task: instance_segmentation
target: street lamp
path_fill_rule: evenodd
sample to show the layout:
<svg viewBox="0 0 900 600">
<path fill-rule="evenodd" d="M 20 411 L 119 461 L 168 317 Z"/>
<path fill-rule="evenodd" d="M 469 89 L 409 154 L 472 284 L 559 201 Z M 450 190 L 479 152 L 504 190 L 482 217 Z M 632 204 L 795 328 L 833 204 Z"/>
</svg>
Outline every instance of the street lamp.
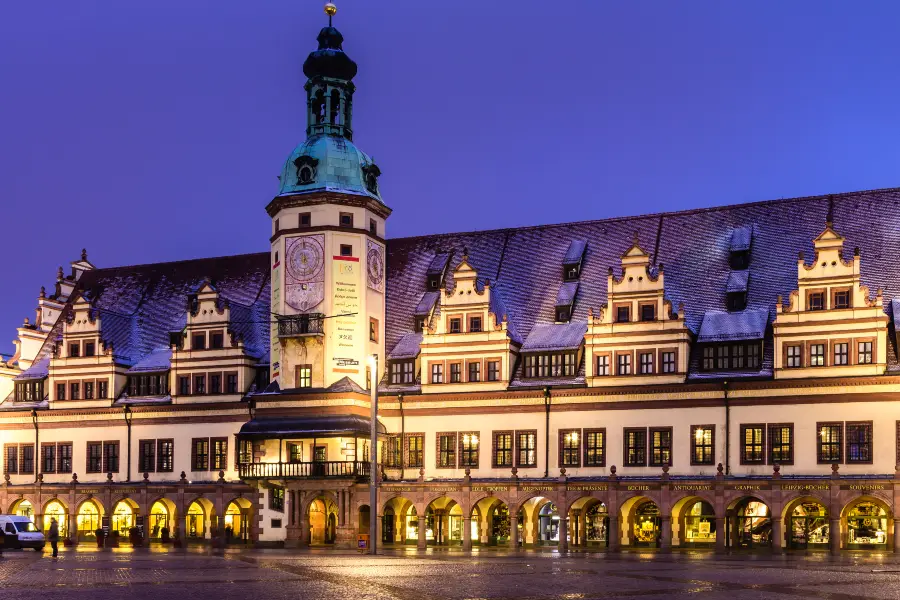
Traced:
<svg viewBox="0 0 900 600">
<path fill-rule="evenodd" d="M 372 354 L 369 358 L 370 373 L 371 413 L 370 446 L 370 512 L 369 535 L 369 554 L 376 555 L 377 519 L 377 475 L 378 469 L 377 454 L 378 397 L 377 393 L 378 381 L 377 371 L 378 365 L 378 354 Z"/>
</svg>

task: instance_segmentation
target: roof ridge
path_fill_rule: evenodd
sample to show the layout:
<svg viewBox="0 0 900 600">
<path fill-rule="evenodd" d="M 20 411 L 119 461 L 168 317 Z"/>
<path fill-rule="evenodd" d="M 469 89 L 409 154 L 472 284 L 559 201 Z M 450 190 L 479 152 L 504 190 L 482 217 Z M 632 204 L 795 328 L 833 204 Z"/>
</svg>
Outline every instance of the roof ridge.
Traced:
<svg viewBox="0 0 900 600">
<path fill-rule="evenodd" d="M 125 269 L 131 269 L 143 267 L 154 267 L 166 265 L 171 265 L 195 262 L 253 257 L 268 256 L 268 251 L 247 253 L 241 254 L 203 257 L 171 261 L 151 262 L 132 265 L 120 265 L 93 269 L 88 272 L 92 274 Z"/>
<path fill-rule="evenodd" d="M 747 202 L 694 208 L 679 210 L 594 219 L 588 219 L 557 223 L 478 230 L 432 233 L 406 237 L 388 238 L 388 242 L 402 242 L 442 236 L 506 233 L 523 231 L 540 230 L 579 225 L 633 220 L 676 216 L 719 211 L 770 204 L 777 204 L 793 202 L 809 202 L 832 198 L 851 197 L 855 195 L 888 192 L 900 192 L 900 187 L 889 187 L 806 196 L 760 200 Z"/>
</svg>

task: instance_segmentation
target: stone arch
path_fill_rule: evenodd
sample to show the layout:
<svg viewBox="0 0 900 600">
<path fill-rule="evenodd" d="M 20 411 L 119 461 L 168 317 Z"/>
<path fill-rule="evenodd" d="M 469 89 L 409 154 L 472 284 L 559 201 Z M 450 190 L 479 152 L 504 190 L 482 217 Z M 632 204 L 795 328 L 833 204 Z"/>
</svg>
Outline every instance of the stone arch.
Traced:
<svg viewBox="0 0 900 600">
<path fill-rule="evenodd" d="M 340 524 L 337 498 L 331 492 L 310 492 L 304 499 L 302 517 L 307 525 L 307 530 L 309 534 L 309 543 L 315 545 L 325 544 L 329 545 L 334 543 L 337 533 L 337 528 Z"/>
<path fill-rule="evenodd" d="M 714 545 L 718 536 L 725 533 L 719 531 L 722 522 L 721 515 L 717 514 L 714 495 L 699 492 L 686 495 L 674 501 L 669 512 L 671 518 L 672 538 L 672 545 L 683 547 L 710 547 Z"/>
<path fill-rule="evenodd" d="M 392 495 L 388 498 L 382 498 L 380 512 L 382 532 L 381 544 L 402 544 L 416 541 L 416 536 L 410 534 L 418 529 L 418 513 L 415 508 L 415 502 L 399 493 Z M 415 521 L 410 521 L 411 517 Z"/>
<path fill-rule="evenodd" d="M 734 548 L 771 547 L 773 542 L 773 521 L 772 504 L 760 494 L 746 494 L 733 496 L 727 506 L 726 533 L 728 546 Z M 779 512 L 776 516 L 781 517 Z"/>
<path fill-rule="evenodd" d="M 175 522 L 178 528 L 184 527 L 184 536 L 186 540 L 195 541 L 200 541 L 208 539 L 212 536 L 212 529 L 213 523 L 216 518 L 216 511 L 214 502 L 202 495 L 202 493 L 185 499 L 185 505 L 184 523 Z"/>
<path fill-rule="evenodd" d="M 516 514 L 521 516 L 522 525 L 521 532 L 521 539 L 523 544 L 543 545 L 556 545 L 563 533 L 567 507 L 559 502 L 560 493 L 545 496 L 532 495 L 519 503 Z"/>
<path fill-rule="evenodd" d="M 461 544 L 463 540 L 462 525 L 464 521 L 463 505 L 459 498 L 454 495 L 437 493 L 429 495 L 434 497 L 427 501 L 422 512 L 417 514 L 425 515 L 426 543 L 436 545 L 448 545 Z"/>
<path fill-rule="evenodd" d="M 874 491 L 853 499 L 846 503 L 840 511 L 840 533 L 844 548 L 851 549 L 865 549 L 886 550 L 892 547 L 894 543 L 894 534 L 891 525 L 894 521 L 894 516 L 891 503 L 882 496 Z"/>
<path fill-rule="evenodd" d="M 631 496 L 621 502 L 619 509 L 621 517 L 620 521 L 621 525 L 619 534 L 624 545 L 651 547 L 659 547 L 661 541 L 662 531 L 661 517 L 663 516 L 659 494 L 649 493 L 648 494 Z"/>
<path fill-rule="evenodd" d="M 140 509 L 138 503 L 127 495 L 118 495 L 115 500 L 111 501 L 110 520 L 110 533 L 117 532 L 120 539 L 128 539 L 130 529 L 136 525 L 136 518 L 140 513 Z"/>
<path fill-rule="evenodd" d="M 148 504 L 148 522 L 146 526 L 145 533 L 148 539 L 161 541 L 165 543 L 175 536 L 175 530 L 180 516 L 175 502 L 163 495 L 152 499 Z"/>
<path fill-rule="evenodd" d="M 251 539 L 251 533 L 254 515 L 253 503 L 241 495 L 239 495 L 229 500 L 224 506 L 224 511 L 222 529 L 222 533 L 225 537 L 225 543 L 248 543 Z"/>
<path fill-rule="evenodd" d="M 23 494 L 13 499 L 9 505 L 8 514 L 18 514 L 17 512 L 21 504 L 26 501 L 31 508 L 31 513 L 30 515 L 32 519 L 36 519 L 38 515 L 43 513 L 38 510 L 42 511 L 42 506 L 38 499 L 34 496 L 30 494 Z"/>
<path fill-rule="evenodd" d="M 78 501 L 74 512 L 75 520 L 74 533 L 79 540 L 89 540 L 96 539 L 96 531 L 101 527 L 103 517 L 106 513 L 106 509 L 101 500 L 93 496 L 89 495 Z"/>
<path fill-rule="evenodd" d="M 831 535 L 831 523 L 833 511 L 828 498 L 812 491 L 805 495 L 796 495 L 784 501 L 783 508 L 777 516 L 781 520 L 784 541 L 789 548 L 802 549 L 828 549 Z M 777 545 L 783 540 L 774 540 Z"/>
<path fill-rule="evenodd" d="M 489 545 L 505 545 L 509 543 L 512 532 L 512 515 L 508 502 L 498 496 L 484 495 L 475 502 L 467 513 L 470 519 L 470 538 L 474 544 Z"/>
<path fill-rule="evenodd" d="M 608 546 L 609 542 L 610 508 L 609 501 L 605 494 L 597 493 L 590 493 L 569 499 L 567 515 L 569 519 L 569 535 L 572 545 L 577 547 L 592 546 Z"/>
<path fill-rule="evenodd" d="M 72 515 L 71 508 L 64 500 L 54 496 L 46 501 L 43 505 L 36 503 L 32 504 L 36 513 L 36 519 L 40 516 L 40 522 L 36 521 L 34 525 L 46 533 L 49 529 L 52 518 L 56 518 L 58 523 L 59 532 L 61 539 L 67 539 L 71 534 L 74 529 L 71 519 Z"/>
</svg>

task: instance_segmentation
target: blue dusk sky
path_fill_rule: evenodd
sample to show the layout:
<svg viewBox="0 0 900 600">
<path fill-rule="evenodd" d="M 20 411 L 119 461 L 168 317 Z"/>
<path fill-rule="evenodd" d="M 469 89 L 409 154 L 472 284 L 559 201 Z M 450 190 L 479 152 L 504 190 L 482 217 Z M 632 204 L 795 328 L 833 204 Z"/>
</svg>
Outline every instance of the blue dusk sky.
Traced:
<svg viewBox="0 0 900 600">
<path fill-rule="evenodd" d="M 389 237 L 581 220 L 900 185 L 900 37 L 900 2 L 783 2 L 539 0 L 451 1 L 338 0 L 337 26 L 345 36 L 345 51 L 359 64 L 354 111 L 354 140 L 382 167 L 381 191 L 394 214 L 388 222 Z M 33 312 L 40 285 L 52 288 L 57 267 L 77 259 L 83 246 L 98 267 L 266 251 L 270 224 L 264 208 L 274 195 L 282 162 L 305 135 L 302 63 L 326 20 L 319 0 L 68 1 L 4 2 L 0 8 L 0 231 L 3 283 L 0 298 L 0 352 L 10 352 L 15 327 Z"/>
</svg>

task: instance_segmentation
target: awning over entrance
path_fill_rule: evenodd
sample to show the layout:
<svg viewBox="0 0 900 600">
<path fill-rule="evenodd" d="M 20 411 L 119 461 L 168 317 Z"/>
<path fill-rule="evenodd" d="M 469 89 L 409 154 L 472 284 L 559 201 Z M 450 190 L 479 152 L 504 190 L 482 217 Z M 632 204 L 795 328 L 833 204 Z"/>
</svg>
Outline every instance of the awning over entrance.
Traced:
<svg viewBox="0 0 900 600">
<path fill-rule="evenodd" d="M 370 433 L 371 422 L 369 418 L 356 415 L 328 415 L 311 417 L 282 417 L 256 418 L 244 424 L 239 432 L 238 437 L 250 439 L 264 439 L 298 437 L 320 437 L 349 436 L 368 437 Z M 378 434 L 386 434 L 386 427 L 378 421 Z"/>
</svg>

